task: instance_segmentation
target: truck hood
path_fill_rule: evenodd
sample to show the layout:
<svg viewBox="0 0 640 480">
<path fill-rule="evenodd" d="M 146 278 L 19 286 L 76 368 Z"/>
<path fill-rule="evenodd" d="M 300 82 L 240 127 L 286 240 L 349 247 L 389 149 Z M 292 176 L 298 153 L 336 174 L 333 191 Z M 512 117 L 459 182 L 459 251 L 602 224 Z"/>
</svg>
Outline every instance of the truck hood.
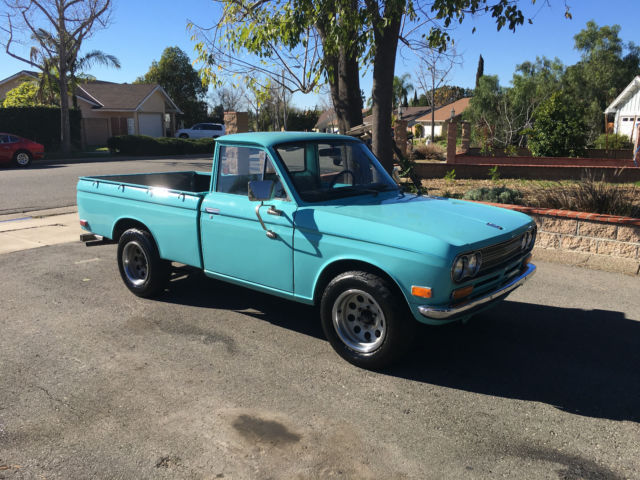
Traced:
<svg viewBox="0 0 640 480">
<path fill-rule="evenodd" d="M 426 253 L 440 250 L 442 254 L 447 254 L 452 250 L 458 251 L 478 248 L 508 240 L 525 230 L 532 222 L 531 218 L 522 213 L 478 203 L 436 197 L 382 193 L 376 196 L 372 195 L 352 197 L 336 202 L 299 208 L 296 214 L 296 228 L 306 228 L 324 234 L 329 234 Z"/>
</svg>

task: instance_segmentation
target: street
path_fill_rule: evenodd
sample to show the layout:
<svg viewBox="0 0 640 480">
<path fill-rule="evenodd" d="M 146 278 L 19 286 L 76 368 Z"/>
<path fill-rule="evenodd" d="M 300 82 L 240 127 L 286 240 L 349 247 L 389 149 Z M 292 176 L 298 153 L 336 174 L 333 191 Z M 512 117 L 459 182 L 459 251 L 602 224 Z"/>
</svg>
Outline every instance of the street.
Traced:
<svg viewBox="0 0 640 480">
<path fill-rule="evenodd" d="M 467 324 L 423 328 L 404 361 L 380 373 L 361 370 L 340 359 L 324 338 L 315 309 L 210 279 L 191 269 L 176 266 L 168 290 L 158 299 L 146 300 L 132 295 L 121 281 L 116 261 L 116 245 L 85 246 L 77 240 L 39 246 L 24 234 L 31 246 L 0 255 L 0 273 L 3 279 L 0 327 L 0 479 L 155 479 L 159 478 L 230 479 L 505 479 L 640 479 L 640 278 L 538 261 L 539 273 L 493 310 L 477 315 Z M 0 169 L 0 210 L 1 214 L 75 205 L 75 182 L 78 175 L 209 168 L 206 159 L 150 160 L 49 165 L 26 170 Z M 14 220 L 6 222 L 2 239 L 23 232 Z M 54 230 L 56 217 L 30 220 Z"/>
</svg>

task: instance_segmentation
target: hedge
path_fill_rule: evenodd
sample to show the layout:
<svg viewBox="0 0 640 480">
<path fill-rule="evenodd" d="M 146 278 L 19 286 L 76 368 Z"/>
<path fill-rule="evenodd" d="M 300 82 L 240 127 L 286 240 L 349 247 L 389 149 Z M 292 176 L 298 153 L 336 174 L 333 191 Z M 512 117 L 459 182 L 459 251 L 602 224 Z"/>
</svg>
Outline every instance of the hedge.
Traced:
<svg viewBox="0 0 640 480">
<path fill-rule="evenodd" d="M 123 135 L 119 136 L 110 137 L 107 142 L 107 146 L 111 152 L 129 155 L 174 155 L 204 153 L 213 154 L 215 142 L 213 138 L 191 139 L 185 139 L 169 137 L 161 137 L 157 138 L 141 135 Z"/>
<path fill-rule="evenodd" d="M 58 150 L 60 146 L 60 109 L 56 107 L 9 107 L 0 109 L 0 132 L 14 134 L 35 141 L 44 145 L 47 151 Z M 78 109 L 70 109 L 71 135 L 72 143 L 79 146 L 80 142 L 81 114 Z"/>
</svg>

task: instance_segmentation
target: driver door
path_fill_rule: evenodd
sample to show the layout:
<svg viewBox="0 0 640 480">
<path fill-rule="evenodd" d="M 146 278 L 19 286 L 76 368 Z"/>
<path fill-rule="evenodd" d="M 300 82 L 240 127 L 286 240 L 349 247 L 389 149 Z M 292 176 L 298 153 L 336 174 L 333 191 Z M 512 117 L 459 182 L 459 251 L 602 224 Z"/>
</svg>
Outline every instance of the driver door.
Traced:
<svg viewBox="0 0 640 480">
<path fill-rule="evenodd" d="M 201 208 L 201 234 L 204 269 L 209 273 L 226 278 L 235 279 L 276 290 L 293 293 L 293 215 L 297 206 L 288 196 L 267 152 L 257 147 L 241 146 L 218 146 L 217 170 L 213 188 L 203 201 Z M 256 209 L 261 203 L 248 200 L 248 182 L 254 180 L 275 180 L 276 186 L 273 199 L 260 208 L 260 213 L 267 229 L 276 233 L 275 238 L 269 238 L 257 218 Z M 272 213 L 277 211 L 278 215 L 270 214 L 269 206 L 273 206 Z"/>
</svg>

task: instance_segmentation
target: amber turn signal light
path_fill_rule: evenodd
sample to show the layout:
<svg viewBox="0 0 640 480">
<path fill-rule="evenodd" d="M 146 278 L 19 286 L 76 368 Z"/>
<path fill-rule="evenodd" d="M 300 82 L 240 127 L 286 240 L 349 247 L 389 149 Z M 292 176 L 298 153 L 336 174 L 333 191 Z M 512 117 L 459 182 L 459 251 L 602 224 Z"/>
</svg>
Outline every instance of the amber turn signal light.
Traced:
<svg viewBox="0 0 640 480">
<path fill-rule="evenodd" d="M 464 287 L 453 291 L 452 294 L 452 300 L 460 300 L 468 296 L 472 293 L 473 289 L 473 286 L 469 285 L 471 286 Z"/>
<path fill-rule="evenodd" d="M 431 288 L 427 287 L 413 286 L 411 288 L 411 292 L 413 296 L 424 298 L 431 298 L 432 296 L 432 292 Z"/>
</svg>

